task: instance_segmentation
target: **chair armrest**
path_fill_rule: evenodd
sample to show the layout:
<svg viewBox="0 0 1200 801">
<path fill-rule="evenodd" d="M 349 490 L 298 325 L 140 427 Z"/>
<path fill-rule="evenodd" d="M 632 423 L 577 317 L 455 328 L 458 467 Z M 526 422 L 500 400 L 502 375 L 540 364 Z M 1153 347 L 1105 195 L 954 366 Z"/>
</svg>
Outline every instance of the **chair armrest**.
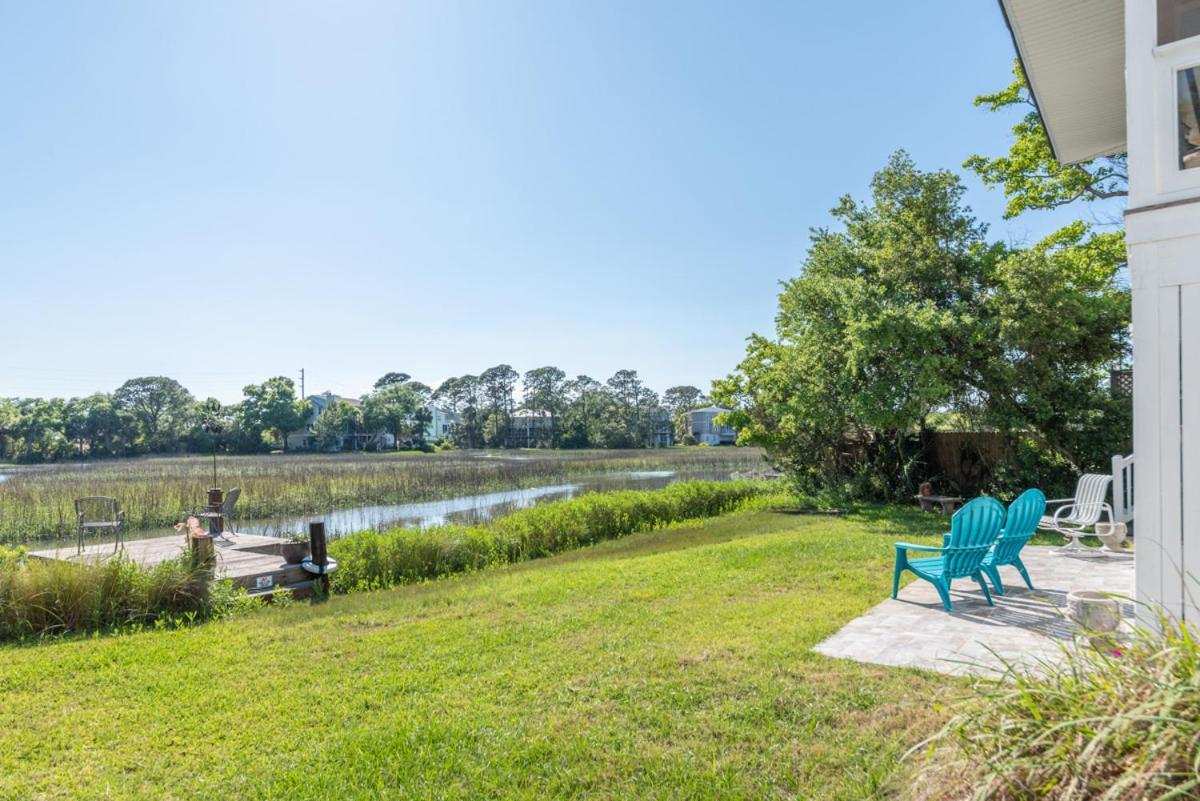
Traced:
<svg viewBox="0 0 1200 801">
<path fill-rule="evenodd" d="M 923 545 L 900 542 L 894 544 L 897 550 L 911 550 L 935 552 L 941 552 L 945 550 L 945 547 L 940 547 L 928 545 Z"/>
</svg>

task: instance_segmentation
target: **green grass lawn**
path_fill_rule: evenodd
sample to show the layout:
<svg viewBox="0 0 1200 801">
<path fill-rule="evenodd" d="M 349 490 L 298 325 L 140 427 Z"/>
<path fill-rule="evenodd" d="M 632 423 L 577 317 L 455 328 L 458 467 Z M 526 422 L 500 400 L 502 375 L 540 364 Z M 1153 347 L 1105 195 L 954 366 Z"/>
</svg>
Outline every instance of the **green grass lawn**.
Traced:
<svg viewBox="0 0 1200 801">
<path fill-rule="evenodd" d="M 890 592 L 892 540 L 938 532 L 944 520 L 883 512 L 839 518 L 770 512 L 748 512 L 645 534 L 552 558 L 450 580 L 284 608 L 187 629 L 0 649 L 0 798 L 289 799 L 414 798 L 780 798 L 853 799 L 887 797 L 896 780 L 898 756 L 936 724 L 930 698 L 954 680 L 824 658 L 809 649 Z"/>
</svg>

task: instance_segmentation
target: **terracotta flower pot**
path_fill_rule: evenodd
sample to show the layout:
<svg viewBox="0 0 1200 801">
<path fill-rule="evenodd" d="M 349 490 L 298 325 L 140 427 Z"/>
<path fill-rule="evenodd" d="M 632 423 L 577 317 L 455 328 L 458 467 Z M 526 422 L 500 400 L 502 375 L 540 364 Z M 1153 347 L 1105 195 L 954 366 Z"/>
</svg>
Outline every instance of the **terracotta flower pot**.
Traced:
<svg viewBox="0 0 1200 801">
<path fill-rule="evenodd" d="M 305 542 L 287 542 L 282 545 L 281 550 L 281 554 L 287 564 L 300 564 L 309 554 L 309 543 Z"/>
</svg>

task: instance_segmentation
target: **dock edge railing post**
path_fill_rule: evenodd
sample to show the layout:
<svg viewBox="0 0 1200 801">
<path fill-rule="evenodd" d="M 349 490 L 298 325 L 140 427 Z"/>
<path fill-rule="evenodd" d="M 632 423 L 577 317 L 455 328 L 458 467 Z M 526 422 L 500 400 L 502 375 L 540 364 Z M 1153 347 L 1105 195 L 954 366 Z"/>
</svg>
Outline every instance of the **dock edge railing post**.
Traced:
<svg viewBox="0 0 1200 801">
<path fill-rule="evenodd" d="M 322 593 L 327 596 L 329 591 L 329 579 L 328 574 L 324 572 L 328 565 L 327 544 L 325 525 L 322 521 L 314 521 L 309 524 L 310 548 L 310 559 L 313 565 L 321 569 L 318 580 L 322 589 Z"/>
<path fill-rule="evenodd" d="M 209 532 L 212 537 L 219 537 L 224 531 L 224 522 L 223 518 L 220 514 L 223 508 L 224 494 L 222 488 L 209 488 L 207 495 L 208 502 L 206 512 L 215 516 L 209 517 Z"/>
</svg>

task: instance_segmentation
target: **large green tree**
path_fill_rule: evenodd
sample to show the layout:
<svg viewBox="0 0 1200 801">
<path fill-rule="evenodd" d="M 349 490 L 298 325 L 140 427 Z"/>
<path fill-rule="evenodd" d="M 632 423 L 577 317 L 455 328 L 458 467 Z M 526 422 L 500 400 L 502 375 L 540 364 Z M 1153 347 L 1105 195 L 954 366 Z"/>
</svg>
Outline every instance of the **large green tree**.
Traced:
<svg viewBox="0 0 1200 801">
<path fill-rule="evenodd" d="M 714 385 L 714 400 L 735 409 L 726 418 L 750 441 L 765 445 L 779 464 L 813 486 L 843 482 L 862 464 L 847 464 L 847 437 L 869 448 L 869 474 L 857 490 L 881 496 L 908 491 L 920 453 L 912 439 L 933 411 L 956 409 L 973 416 L 979 425 L 1031 433 L 1046 449 L 1082 470 L 1103 457 L 1105 446 L 1081 433 L 1109 426 L 1109 405 L 1100 392 L 1105 369 L 1122 351 L 1129 310 L 1112 256 L 1113 239 L 1091 239 L 1082 225 L 1059 233 L 1027 251 L 988 243 L 985 229 L 964 204 L 962 182 L 949 171 L 921 172 L 904 153 L 897 153 L 872 181 L 869 203 L 845 197 L 832 212 L 840 228 L 816 230 L 800 276 L 784 284 L 774 337 L 753 336 L 738 371 Z"/>
<path fill-rule="evenodd" d="M 559 441 L 562 446 L 573 448 L 598 447 L 602 442 L 599 423 L 603 419 L 605 410 L 611 406 L 611 400 L 605 392 L 602 384 L 592 377 L 582 374 L 567 382 L 564 389 L 567 403 L 564 412 Z"/>
<path fill-rule="evenodd" d="M 663 393 L 662 404 L 669 413 L 673 428 L 675 441 L 681 444 L 694 444 L 688 412 L 710 401 L 699 388 L 689 385 L 678 385 L 669 388 Z"/>
<path fill-rule="evenodd" d="M 481 419 L 480 409 L 482 392 L 479 378 L 473 375 L 448 378 L 432 393 L 432 400 L 447 410 L 458 415 L 460 420 L 451 429 L 451 438 L 456 446 L 470 449 L 477 447 L 482 442 Z"/>
<path fill-rule="evenodd" d="M 906 434 L 920 428 L 931 411 L 967 393 L 969 366 L 981 360 L 984 334 L 977 326 L 976 306 L 988 272 L 1002 254 L 985 242 L 985 229 L 962 205 L 963 185 L 950 171 L 920 172 L 902 151 L 872 179 L 870 203 L 843 197 L 832 213 L 841 229 L 815 229 L 801 275 L 783 284 L 774 338 L 752 335 L 746 357 L 730 378 L 714 383 L 714 401 L 734 409 L 727 418 L 746 440 L 765 445 L 778 462 L 800 477 L 826 485 L 846 474 L 844 438 L 879 439 L 887 454 L 877 462 L 876 492 L 886 492 L 918 457 L 904 450 Z"/>
<path fill-rule="evenodd" d="M 649 444 L 657 418 L 659 403 L 658 394 L 644 385 L 636 370 L 623 369 L 618 371 L 606 381 L 605 388 L 612 401 L 610 408 L 614 413 L 606 430 L 605 440 L 608 447 L 641 447 Z"/>
<path fill-rule="evenodd" d="M 987 393 L 990 419 L 1000 428 L 1024 428 L 1065 457 L 1072 469 L 1106 469 L 1099 456 L 1124 447 L 1131 430 L 1132 405 L 1129 397 L 1113 397 L 1104 384 L 1105 368 L 1126 364 L 1129 356 L 1130 291 L 1123 278 L 1126 254 L 1119 210 L 1128 194 L 1127 158 L 1123 153 L 1067 165 L 1057 163 L 1018 60 L 1013 61 L 1013 81 L 1000 91 L 976 97 L 975 105 L 994 113 L 1020 112 L 1008 151 L 1001 156 L 973 155 L 965 163 L 986 185 L 1001 189 L 1007 199 L 1005 218 L 1077 204 L 1105 203 L 1111 220 L 1100 229 L 1077 220 L 1005 262 L 998 277 L 1005 289 L 996 299 L 997 315 L 1007 321 L 996 334 L 1011 357 L 988 365 L 999 374 L 987 382 L 994 388 L 1021 388 Z"/>
<path fill-rule="evenodd" d="M 392 383 L 363 398 L 362 412 L 364 426 L 371 431 L 385 430 L 393 436 L 395 449 L 399 449 L 402 442 L 411 447 L 423 445 L 425 429 L 429 419 L 429 414 L 420 392 L 406 383 Z"/>
<path fill-rule="evenodd" d="M 507 445 L 512 413 L 514 408 L 514 391 L 520 376 L 510 365 L 500 364 L 483 371 L 478 378 L 478 384 L 486 397 L 488 410 L 487 418 L 482 421 L 483 438 L 486 444 L 495 447 Z"/>
<path fill-rule="evenodd" d="M 332 400 L 314 422 L 312 429 L 319 446 L 324 449 L 340 449 L 345 437 L 356 433 L 363 429 L 363 413 L 351 404 L 338 400 Z"/>
<path fill-rule="evenodd" d="M 376 391 L 396 384 L 402 384 L 409 381 L 411 377 L 408 373 L 391 371 L 385 374 L 376 381 L 373 387 Z"/>
<path fill-rule="evenodd" d="M 181 440 L 189 425 L 195 401 L 190 392 L 173 379 L 159 376 L 131 378 L 113 393 L 113 402 L 119 411 L 127 413 L 134 422 L 137 434 L 136 441 L 141 448 L 153 452 L 175 450 L 179 448 Z"/>
<path fill-rule="evenodd" d="M 560 419 L 567 403 L 566 394 L 567 381 L 565 372 L 553 365 L 533 369 L 525 373 L 523 381 L 523 405 L 529 410 L 550 415 L 550 431 L 538 432 L 544 436 L 544 440 L 535 444 L 554 447 L 558 444 Z"/>
<path fill-rule="evenodd" d="M 120 452 L 122 434 L 127 424 L 108 393 L 96 393 L 82 398 L 74 398 L 68 401 L 66 409 L 66 435 L 75 441 L 79 455 L 101 456 L 114 455 Z"/>
<path fill-rule="evenodd" d="M 296 397 L 294 382 L 289 377 L 278 376 L 269 379 L 260 384 L 250 384 L 243 388 L 244 399 L 241 404 L 240 424 L 244 432 L 268 432 L 283 449 L 287 449 L 287 434 L 300 428 L 304 423 L 310 411 L 309 403 Z"/>
<path fill-rule="evenodd" d="M 13 432 L 21 450 L 21 460 L 30 462 L 50 460 L 70 455 L 70 442 L 65 434 L 66 424 L 66 402 L 60 398 L 43 399 L 28 398 L 17 401 L 17 412 Z"/>
</svg>

